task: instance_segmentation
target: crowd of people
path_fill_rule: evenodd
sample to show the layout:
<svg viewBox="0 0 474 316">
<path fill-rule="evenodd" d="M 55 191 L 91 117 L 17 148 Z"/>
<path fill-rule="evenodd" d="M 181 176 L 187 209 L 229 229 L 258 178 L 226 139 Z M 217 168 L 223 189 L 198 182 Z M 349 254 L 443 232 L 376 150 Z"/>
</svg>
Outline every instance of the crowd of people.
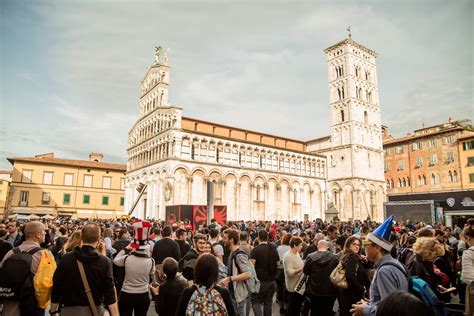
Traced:
<svg viewBox="0 0 474 316">
<path fill-rule="evenodd" d="M 463 227 L 445 227 L 441 222 L 434 225 L 410 222 L 396 223 L 391 216 L 381 225 L 369 220 L 348 222 L 319 220 L 303 222 L 289 221 L 266 222 L 255 221 L 215 222 L 195 228 L 184 222 L 170 224 L 158 220 L 116 219 L 107 220 L 58 218 L 50 220 L 21 222 L 6 219 L 0 223 L 0 302 L 3 315 L 72 315 L 147 315 L 152 301 L 157 315 L 231 315 L 248 316 L 251 310 L 255 316 L 271 316 L 275 301 L 282 315 L 414 315 L 445 315 L 449 312 L 473 316 L 474 284 L 474 217 Z M 27 262 L 29 268 L 20 286 L 14 284 L 10 276 L 19 274 L 19 262 Z M 37 282 L 39 278 L 48 278 L 52 280 L 49 289 Z M 52 263 L 44 258 L 54 258 Z"/>
</svg>

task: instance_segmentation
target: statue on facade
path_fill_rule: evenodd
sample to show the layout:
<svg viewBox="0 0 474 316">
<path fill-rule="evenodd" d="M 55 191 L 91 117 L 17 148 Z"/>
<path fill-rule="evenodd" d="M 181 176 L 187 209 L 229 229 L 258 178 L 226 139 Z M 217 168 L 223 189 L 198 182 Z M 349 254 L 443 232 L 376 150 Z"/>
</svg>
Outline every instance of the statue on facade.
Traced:
<svg viewBox="0 0 474 316">
<path fill-rule="evenodd" d="M 161 46 L 157 47 L 155 47 L 154 57 L 155 55 L 155 61 L 159 63 L 160 62 L 160 58 L 163 53 L 163 50 Z"/>
</svg>

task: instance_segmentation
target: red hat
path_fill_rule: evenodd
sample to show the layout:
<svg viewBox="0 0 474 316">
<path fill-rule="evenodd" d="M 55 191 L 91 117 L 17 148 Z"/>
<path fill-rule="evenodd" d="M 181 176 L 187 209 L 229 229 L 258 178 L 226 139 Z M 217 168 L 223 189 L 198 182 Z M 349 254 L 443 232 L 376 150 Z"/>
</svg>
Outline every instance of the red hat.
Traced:
<svg viewBox="0 0 474 316">
<path fill-rule="evenodd" d="M 143 250 L 149 246 L 147 242 L 149 238 L 149 235 L 151 227 L 151 223 L 147 221 L 136 220 L 136 221 L 131 224 L 134 230 L 134 241 L 131 245 L 133 248 L 138 249 L 143 249 Z"/>
</svg>

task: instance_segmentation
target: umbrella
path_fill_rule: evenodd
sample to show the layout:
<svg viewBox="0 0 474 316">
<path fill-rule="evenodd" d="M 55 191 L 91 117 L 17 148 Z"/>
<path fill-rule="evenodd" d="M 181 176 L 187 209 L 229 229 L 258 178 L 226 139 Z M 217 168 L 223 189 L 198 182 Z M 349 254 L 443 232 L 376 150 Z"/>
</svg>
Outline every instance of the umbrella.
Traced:
<svg viewBox="0 0 474 316">
<path fill-rule="evenodd" d="M 34 214 L 30 214 L 29 217 L 31 219 L 39 219 L 40 217 L 39 216 Z"/>
<path fill-rule="evenodd" d="M 55 217 L 49 214 L 47 214 L 41 217 L 43 219 L 54 219 Z"/>
</svg>

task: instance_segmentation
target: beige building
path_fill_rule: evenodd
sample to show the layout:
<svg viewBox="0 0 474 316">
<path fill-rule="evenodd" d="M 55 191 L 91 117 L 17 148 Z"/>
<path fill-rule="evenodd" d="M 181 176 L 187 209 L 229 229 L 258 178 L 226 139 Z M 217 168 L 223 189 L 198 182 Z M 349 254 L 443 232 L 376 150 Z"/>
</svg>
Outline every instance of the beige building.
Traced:
<svg viewBox="0 0 474 316">
<path fill-rule="evenodd" d="M 474 189 L 474 134 L 469 136 L 462 137 L 458 139 L 459 161 L 461 172 L 461 180 L 463 189 Z"/>
<path fill-rule="evenodd" d="M 463 185 L 469 182 L 462 180 L 461 172 L 462 168 L 466 168 L 468 164 L 468 155 L 474 156 L 474 152 L 462 151 L 463 142 L 460 140 L 474 135 L 474 131 L 467 121 L 458 121 L 450 118 L 449 122 L 416 130 L 412 133 L 408 133 L 405 137 L 395 138 L 389 136 L 386 130 L 384 141 L 384 168 L 387 190 L 387 194 L 399 194 L 450 191 L 468 189 Z M 467 170 L 465 177 L 469 177 Z"/>
<path fill-rule="evenodd" d="M 12 179 L 7 205 L 7 215 L 18 214 L 41 216 L 47 215 L 58 216 L 71 216 L 75 218 L 108 218 L 123 215 L 124 195 L 124 186 L 126 165 L 102 162 L 103 154 L 93 153 L 89 155 L 89 160 L 77 160 L 57 158 L 52 153 L 32 157 L 20 158 L 7 158 L 13 166 Z"/>
<path fill-rule="evenodd" d="M 7 201 L 11 179 L 11 171 L 4 170 L 0 170 L 0 218 L 2 218 L 5 212 Z"/>
</svg>

